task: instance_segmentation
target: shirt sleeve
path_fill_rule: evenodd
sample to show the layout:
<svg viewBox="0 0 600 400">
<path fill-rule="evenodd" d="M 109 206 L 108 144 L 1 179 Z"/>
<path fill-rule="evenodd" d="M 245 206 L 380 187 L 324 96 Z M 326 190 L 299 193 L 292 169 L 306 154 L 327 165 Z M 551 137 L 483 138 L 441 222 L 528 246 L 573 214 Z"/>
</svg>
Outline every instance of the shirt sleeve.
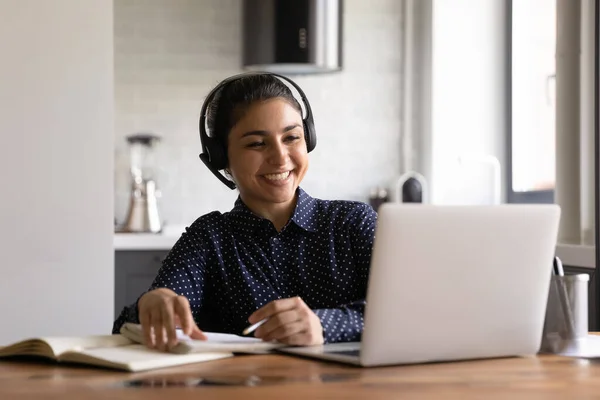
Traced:
<svg viewBox="0 0 600 400">
<path fill-rule="evenodd" d="M 377 215 L 373 208 L 367 204 L 363 204 L 350 216 L 347 233 L 351 241 L 356 271 L 356 284 L 358 295 L 356 301 L 333 308 L 319 309 L 313 310 L 321 321 L 325 343 L 356 341 L 360 341 L 364 325 L 364 313 L 372 249 L 374 240 Z"/>
<path fill-rule="evenodd" d="M 167 288 L 172 290 L 177 294 L 185 296 L 189 301 L 192 313 L 196 322 L 203 301 L 205 266 L 204 252 L 197 235 L 191 227 L 180 237 L 163 262 L 157 275 L 148 290 L 140 295 L 134 303 L 124 308 L 113 324 L 112 334 L 117 334 L 125 322 L 139 323 L 138 309 L 137 304 L 142 295 L 157 288 Z"/>
</svg>

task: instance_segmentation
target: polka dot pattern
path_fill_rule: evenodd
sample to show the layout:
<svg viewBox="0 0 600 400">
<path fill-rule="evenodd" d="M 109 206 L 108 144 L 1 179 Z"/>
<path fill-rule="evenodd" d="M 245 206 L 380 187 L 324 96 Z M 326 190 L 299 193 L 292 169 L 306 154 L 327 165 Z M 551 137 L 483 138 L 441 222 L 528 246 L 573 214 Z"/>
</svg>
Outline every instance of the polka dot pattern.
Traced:
<svg viewBox="0 0 600 400">
<path fill-rule="evenodd" d="M 310 196 L 298 187 L 298 202 L 292 218 L 279 233 L 271 222 L 252 213 L 239 198 L 231 211 L 223 214 L 217 211 L 201 216 L 186 231 L 171 250 L 149 290 L 161 287 L 169 288 L 189 300 L 194 317 L 200 328 L 207 331 L 239 334 L 248 324 L 247 318 L 257 309 L 273 300 L 298 296 L 314 311 L 321 321 L 326 342 L 359 341 L 363 327 L 363 317 L 370 261 L 377 215 L 370 206 L 361 202 L 320 200 Z M 116 334 L 124 322 L 139 322 L 136 302 L 123 310 L 112 328 Z"/>
</svg>

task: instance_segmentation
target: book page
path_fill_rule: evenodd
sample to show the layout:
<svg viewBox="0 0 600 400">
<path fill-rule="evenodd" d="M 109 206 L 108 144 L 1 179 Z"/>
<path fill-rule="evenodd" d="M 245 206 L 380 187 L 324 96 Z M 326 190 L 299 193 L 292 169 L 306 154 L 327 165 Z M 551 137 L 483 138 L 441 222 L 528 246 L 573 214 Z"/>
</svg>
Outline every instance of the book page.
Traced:
<svg viewBox="0 0 600 400">
<path fill-rule="evenodd" d="M 105 347 L 113 347 L 133 344 L 133 341 L 121 335 L 97 335 L 95 336 L 71 337 L 50 337 L 32 338 L 20 341 L 4 347 L 0 349 L 0 357 L 25 355 L 42 356 L 50 358 L 55 358 L 64 352 L 69 350 L 76 351 L 88 348 Z"/>
<path fill-rule="evenodd" d="M 24 355 L 41 356 L 51 358 L 55 358 L 55 354 L 49 345 L 44 341 L 40 339 L 26 339 L 1 348 L 0 349 L 0 357 L 7 357 L 19 355 Z"/>
<path fill-rule="evenodd" d="M 149 349 L 145 346 L 140 344 L 126 346 L 97 348 L 64 353 L 59 359 L 63 361 L 73 362 L 107 367 L 130 371 L 139 371 L 187 364 L 219 359 L 233 356 L 231 353 L 200 353 L 183 355 L 175 354 Z"/>
<path fill-rule="evenodd" d="M 85 349 L 113 347 L 129 345 L 134 343 L 133 341 L 121 335 L 96 335 L 94 336 L 72 337 L 54 337 L 42 338 L 53 350 L 55 355 L 59 355 L 67 351 L 80 351 Z"/>
</svg>

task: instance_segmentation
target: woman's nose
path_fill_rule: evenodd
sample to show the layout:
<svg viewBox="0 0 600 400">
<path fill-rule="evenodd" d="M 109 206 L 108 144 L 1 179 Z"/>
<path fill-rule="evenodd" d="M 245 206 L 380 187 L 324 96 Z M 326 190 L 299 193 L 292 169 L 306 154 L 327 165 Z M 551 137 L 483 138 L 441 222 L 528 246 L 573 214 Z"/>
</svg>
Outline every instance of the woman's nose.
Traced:
<svg viewBox="0 0 600 400">
<path fill-rule="evenodd" d="M 270 147 L 268 154 L 268 162 L 275 164 L 286 164 L 288 156 L 288 151 L 286 147 L 283 143 L 276 143 Z"/>
</svg>

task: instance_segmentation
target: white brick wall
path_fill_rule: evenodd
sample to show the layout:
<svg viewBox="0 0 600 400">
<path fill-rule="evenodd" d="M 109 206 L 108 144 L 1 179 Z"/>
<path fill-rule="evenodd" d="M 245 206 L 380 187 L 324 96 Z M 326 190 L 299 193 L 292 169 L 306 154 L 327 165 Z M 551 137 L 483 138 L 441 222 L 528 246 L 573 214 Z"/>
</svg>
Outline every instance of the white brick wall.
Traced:
<svg viewBox="0 0 600 400">
<path fill-rule="evenodd" d="M 126 214 L 128 195 L 128 157 L 125 137 L 133 132 L 152 131 L 164 137 L 158 155 L 161 171 L 158 182 L 163 192 L 161 203 L 162 217 L 170 224 L 188 224 L 201 215 L 215 209 L 225 211 L 231 208 L 238 193 L 223 186 L 199 161 L 200 144 L 197 130 L 199 109 L 207 92 L 224 77 L 241 72 L 241 0 L 116 0 L 114 4 L 115 38 L 116 154 L 115 178 L 116 184 L 115 213 L 120 222 Z M 372 186 L 389 184 L 400 169 L 401 87 L 401 2 L 397 0 L 346 0 L 344 12 L 344 68 L 342 72 L 328 75 L 293 77 L 306 93 L 313 109 L 318 138 L 317 148 L 310 154 L 311 166 L 302 186 L 312 195 L 323 198 L 356 199 L 366 201 Z"/>
</svg>

